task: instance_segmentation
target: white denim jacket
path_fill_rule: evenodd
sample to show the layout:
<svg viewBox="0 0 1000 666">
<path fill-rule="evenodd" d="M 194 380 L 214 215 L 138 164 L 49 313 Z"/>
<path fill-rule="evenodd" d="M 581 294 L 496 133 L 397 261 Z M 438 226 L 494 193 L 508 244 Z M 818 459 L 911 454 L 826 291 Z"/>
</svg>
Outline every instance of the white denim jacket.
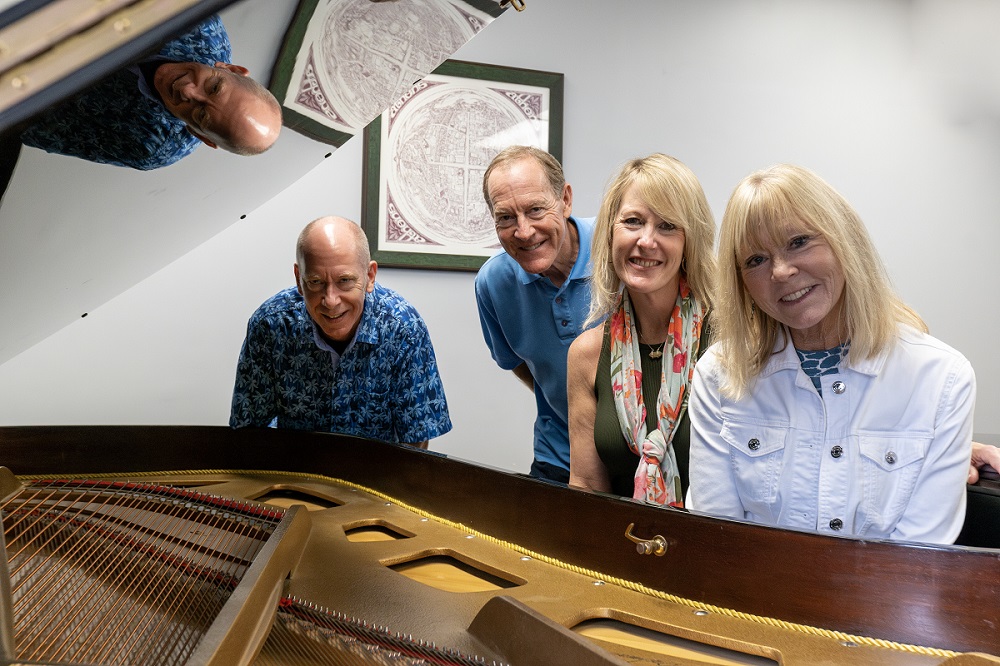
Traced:
<svg viewBox="0 0 1000 666">
<path fill-rule="evenodd" d="M 687 505 L 691 510 L 787 527 L 828 533 L 938 543 L 953 543 L 964 522 L 976 390 L 974 370 L 963 355 L 933 337 L 901 324 L 896 344 L 887 353 L 821 378 L 822 395 L 802 369 L 793 345 L 782 340 L 743 400 L 733 401 L 720 394 L 724 376 L 718 360 L 719 346 L 714 344 L 697 363 L 689 407 L 691 427 L 690 488 Z"/>
</svg>

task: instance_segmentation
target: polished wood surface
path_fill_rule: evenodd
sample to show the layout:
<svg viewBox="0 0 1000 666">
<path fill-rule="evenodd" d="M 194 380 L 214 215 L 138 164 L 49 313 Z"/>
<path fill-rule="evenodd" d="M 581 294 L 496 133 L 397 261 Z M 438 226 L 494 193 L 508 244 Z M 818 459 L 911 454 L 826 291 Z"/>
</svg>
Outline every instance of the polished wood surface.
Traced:
<svg viewBox="0 0 1000 666">
<path fill-rule="evenodd" d="M 777 661 L 764 657 L 749 655 L 672 637 L 665 634 L 609 620 L 596 620 L 574 628 L 580 634 L 601 643 L 625 647 L 648 654 L 653 658 L 660 656 L 686 660 L 693 663 L 720 666 L 752 665 L 756 666 L 777 665 Z"/>
<path fill-rule="evenodd" d="M 863 541 L 780 530 L 637 504 L 631 501 L 577 491 L 457 461 L 429 452 L 324 434 L 200 427 L 100 427 L 33 427 L 0 429 L 1 461 L 19 474 L 103 473 L 171 469 L 222 469 L 277 470 L 330 476 L 373 488 L 441 517 L 565 562 L 709 605 L 852 634 L 964 652 L 1000 653 L 1000 558 L 997 551 Z M 666 556 L 639 555 L 623 534 L 630 522 L 640 537 L 664 536 L 668 545 Z"/>
</svg>

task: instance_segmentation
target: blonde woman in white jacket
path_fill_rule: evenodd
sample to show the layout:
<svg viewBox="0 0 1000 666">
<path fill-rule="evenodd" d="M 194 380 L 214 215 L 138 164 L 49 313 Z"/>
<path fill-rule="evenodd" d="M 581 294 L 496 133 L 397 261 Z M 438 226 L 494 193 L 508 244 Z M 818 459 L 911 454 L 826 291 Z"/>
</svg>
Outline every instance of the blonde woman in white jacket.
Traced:
<svg viewBox="0 0 1000 666">
<path fill-rule="evenodd" d="M 693 510 L 792 528 L 836 534 L 939 543 L 953 543 L 963 524 L 976 392 L 974 370 L 962 354 L 929 335 L 921 318 L 897 297 L 862 221 L 843 197 L 817 175 L 801 166 L 779 165 L 745 177 L 731 196 L 722 222 L 719 252 L 719 296 L 712 323 L 718 341 L 696 365 L 691 402 L 691 482 L 688 506 Z"/>
</svg>

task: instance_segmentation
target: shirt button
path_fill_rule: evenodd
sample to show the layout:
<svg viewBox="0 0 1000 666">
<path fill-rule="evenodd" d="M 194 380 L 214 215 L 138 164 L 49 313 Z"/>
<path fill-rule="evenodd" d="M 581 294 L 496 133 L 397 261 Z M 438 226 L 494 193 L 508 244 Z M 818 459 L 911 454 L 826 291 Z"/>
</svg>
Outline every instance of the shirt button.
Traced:
<svg viewBox="0 0 1000 666">
<path fill-rule="evenodd" d="M 841 457 L 843 453 L 842 446 L 837 445 L 831 448 L 831 456 L 836 459 Z"/>
<path fill-rule="evenodd" d="M 829 527 L 833 530 L 838 531 L 842 529 L 843 525 L 843 520 L 835 518 L 829 522 Z"/>
<path fill-rule="evenodd" d="M 759 439 L 753 438 L 748 441 L 748 447 L 751 451 L 755 451 L 760 448 L 760 444 Z"/>
<path fill-rule="evenodd" d="M 897 455 L 892 451 L 886 452 L 885 459 L 886 463 L 891 465 L 895 464 L 897 460 Z"/>
<path fill-rule="evenodd" d="M 557 297 L 555 300 L 555 301 L 557 304 L 561 304 L 562 300 L 562 298 L 561 297 Z"/>
<path fill-rule="evenodd" d="M 568 326 L 568 320 L 562 320 L 560 324 L 564 327 Z"/>
<path fill-rule="evenodd" d="M 832 384 L 832 388 L 835 394 L 841 394 L 845 392 L 846 388 L 846 384 L 842 381 L 838 380 Z"/>
</svg>

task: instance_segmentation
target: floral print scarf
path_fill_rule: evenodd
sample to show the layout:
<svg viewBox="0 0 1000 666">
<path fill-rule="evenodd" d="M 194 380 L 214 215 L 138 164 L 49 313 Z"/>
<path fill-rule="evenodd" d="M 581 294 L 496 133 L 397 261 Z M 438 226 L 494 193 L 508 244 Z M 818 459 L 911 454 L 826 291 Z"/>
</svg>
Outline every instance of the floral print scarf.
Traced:
<svg viewBox="0 0 1000 666">
<path fill-rule="evenodd" d="M 658 428 L 647 434 L 646 410 L 642 395 L 641 355 L 628 291 L 623 291 L 619 307 L 610 320 L 611 363 L 610 368 L 615 406 L 624 437 L 630 449 L 641 458 L 635 475 L 634 498 L 661 505 L 682 506 L 681 486 L 675 454 L 670 444 L 684 408 L 698 353 L 703 316 L 701 305 L 690 293 L 690 289 L 682 275 L 680 279 L 678 296 L 670 318 L 661 371 L 660 389 L 657 398 Z"/>
</svg>

